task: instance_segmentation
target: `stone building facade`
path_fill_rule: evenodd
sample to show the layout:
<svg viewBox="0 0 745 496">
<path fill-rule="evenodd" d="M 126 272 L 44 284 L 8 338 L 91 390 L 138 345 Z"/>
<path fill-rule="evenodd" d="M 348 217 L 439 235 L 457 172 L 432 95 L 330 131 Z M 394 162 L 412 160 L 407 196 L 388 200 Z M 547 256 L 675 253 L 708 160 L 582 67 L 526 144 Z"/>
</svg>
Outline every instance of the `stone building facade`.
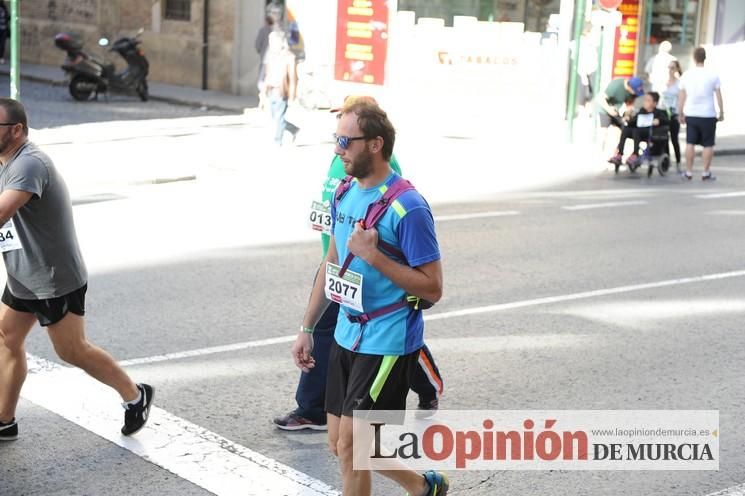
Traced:
<svg viewBox="0 0 745 496">
<path fill-rule="evenodd" d="M 70 32 L 81 36 L 85 41 L 86 50 L 99 54 L 105 53 L 97 44 L 99 38 L 106 37 L 113 40 L 120 36 L 134 33 L 143 27 L 142 46 L 150 62 L 150 80 L 202 88 L 204 23 L 205 1 L 208 9 L 208 48 L 207 65 L 208 71 L 207 88 L 237 94 L 254 94 L 260 59 L 253 48 L 255 36 L 264 20 L 265 0 L 22 0 L 21 5 L 21 57 L 24 62 L 51 65 L 61 65 L 65 54 L 54 46 L 53 39 L 58 32 Z M 116 54 L 110 54 L 111 59 L 120 67 L 123 63 Z"/>
</svg>

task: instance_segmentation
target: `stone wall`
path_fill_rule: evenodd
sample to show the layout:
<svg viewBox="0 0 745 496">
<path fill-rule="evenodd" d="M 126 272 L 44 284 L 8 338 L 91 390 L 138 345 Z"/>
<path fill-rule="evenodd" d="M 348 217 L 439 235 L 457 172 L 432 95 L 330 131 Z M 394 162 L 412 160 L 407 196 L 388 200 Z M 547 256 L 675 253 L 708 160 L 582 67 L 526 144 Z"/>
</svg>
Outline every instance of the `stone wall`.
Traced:
<svg viewBox="0 0 745 496">
<path fill-rule="evenodd" d="M 66 55 L 54 46 L 53 39 L 57 32 L 70 32 L 83 36 L 87 51 L 100 54 L 104 52 L 96 44 L 100 37 L 116 38 L 123 35 L 132 34 L 143 26 L 142 46 L 150 62 L 150 80 L 196 87 L 202 85 L 202 37 L 204 0 L 191 0 L 191 21 L 167 20 L 163 18 L 163 0 L 24 0 L 21 4 L 21 57 L 24 62 L 59 66 Z M 234 91 L 233 57 L 238 57 L 233 37 L 236 31 L 236 3 L 243 0 L 210 0 L 209 25 L 209 89 L 227 92 Z M 109 54 L 119 67 L 124 63 L 118 55 Z"/>
</svg>

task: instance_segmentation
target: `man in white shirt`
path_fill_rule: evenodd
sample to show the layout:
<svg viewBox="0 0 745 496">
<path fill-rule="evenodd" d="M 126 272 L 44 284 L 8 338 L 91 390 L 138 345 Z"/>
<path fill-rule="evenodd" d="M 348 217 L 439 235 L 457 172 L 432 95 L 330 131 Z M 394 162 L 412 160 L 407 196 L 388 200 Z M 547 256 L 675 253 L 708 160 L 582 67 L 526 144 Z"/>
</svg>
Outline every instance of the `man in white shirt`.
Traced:
<svg viewBox="0 0 745 496">
<path fill-rule="evenodd" d="M 645 71 L 651 86 L 651 90 L 661 94 L 665 91 L 669 75 L 669 66 L 671 62 L 677 60 L 671 53 L 672 44 L 666 40 L 660 43 L 657 54 L 650 58 L 645 67 Z"/>
<path fill-rule="evenodd" d="M 702 175 L 702 180 L 711 180 L 715 179 L 710 170 L 715 142 L 716 122 L 724 120 L 723 103 L 719 77 L 711 71 L 704 67 L 706 53 L 704 47 L 699 47 L 694 50 L 693 55 L 695 66 L 687 71 L 681 78 L 680 84 L 681 88 L 678 99 L 679 118 L 681 123 L 686 125 L 686 172 L 682 175 L 685 180 L 692 180 L 692 174 L 695 150 L 695 145 L 704 146 L 703 153 L 704 171 Z M 714 100 L 715 96 L 719 112 L 717 113 Z"/>
</svg>

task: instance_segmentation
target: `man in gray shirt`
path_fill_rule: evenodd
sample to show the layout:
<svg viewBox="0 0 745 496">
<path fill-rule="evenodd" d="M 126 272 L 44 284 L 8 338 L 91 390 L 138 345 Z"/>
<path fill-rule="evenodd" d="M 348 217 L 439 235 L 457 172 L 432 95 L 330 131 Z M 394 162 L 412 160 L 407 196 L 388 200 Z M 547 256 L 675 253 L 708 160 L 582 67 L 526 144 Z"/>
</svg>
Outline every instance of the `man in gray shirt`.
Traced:
<svg viewBox="0 0 745 496">
<path fill-rule="evenodd" d="M 62 360 L 80 368 L 96 379 L 116 390 L 124 400 L 125 420 L 121 432 L 125 435 L 132 435 L 145 425 L 153 399 L 154 388 L 146 384 L 135 384 L 107 352 L 90 343 L 86 338 L 84 330 L 85 298 L 88 274 L 79 249 L 74 226 L 72 208 L 67 187 L 48 156 L 28 140 L 27 118 L 24 107 L 15 100 L 0 97 L 0 245 L 7 271 L 7 282 L 0 303 L 0 441 L 17 439 L 18 433 L 15 411 L 27 370 L 24 341 L 36 321 L 47 329 L 55 350 Z"/>
</svg>

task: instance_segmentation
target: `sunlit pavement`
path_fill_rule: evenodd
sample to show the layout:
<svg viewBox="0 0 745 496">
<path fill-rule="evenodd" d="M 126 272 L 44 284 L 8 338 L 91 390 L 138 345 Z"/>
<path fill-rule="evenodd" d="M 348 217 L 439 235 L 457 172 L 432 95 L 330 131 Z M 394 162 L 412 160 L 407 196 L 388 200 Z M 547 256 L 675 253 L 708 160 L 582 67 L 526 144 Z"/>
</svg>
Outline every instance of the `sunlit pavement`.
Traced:
<svg viewBox="0 0 745 496">
<path fill-rule="evenodd" d="M 451 472 L 452 494 L 495 495 L 667 494 L 701 496 L 743 483 L 745 430 L 742 425 L 743 326 L 745 279 L 740 276 L 634 289 L 635 285 L 743 270 L 745 166 L 741 157 L 715 159 L 716 183 L 684 182 L 674 176 L 612 175 L 602 163 L 577 159 L 578 168 L 568 175 L 554 176 L 552 171 L 566 163 L 534 164 L 529 150 L 519 149 L 523 162 L 505 160 L 500 148 L 474 139 L 433 144 L 402 134 L 400 156 L 404 171 L 433 203 L 445 266 L 445 296 L 429 315 L 514 302 L 525 304 L 429 321 L 426 336 L 445 378 L 444 409 L 719 409 L 722 459 L 719 472 Z M 292 367 L 286 337 L 295 334 L 321 252 L 315 234 L 307 229 L 305 216 L 331 158 L 331 145 L 314 136 L 310 144 L 278 151 L 263 145 L 267 130 L 251 122 L 234 125 L 187 125 L 176 121 L 119 126 L 121 136 L 148 135 L 116 141 L 101 124 L 102 143 L 70 143 L 46 146 L 70 181 L 79 236 L 91 274 L 88 302 L 89 335 L 127 365 L 134 378 L 156 384 L 161 418 L 154 412 L 150 427 L 166 429 L 184 421 L 230 441 L 214 447 L 234 454 L 248 448 L 337 489 L 340 485 L 336 464 L 327 452 L 325 434 L 276 432 L 269 419 L 292 408 L 298 372 Z M 206 481 L 193 470 L 175 475 L 147 461 L 147 451 L 164 447 L 151 445 L 150 432 L 124 449 L 112 424 L 111 442 L 91 433 L 92 420 L 107 404 L 119 416 L 115 395 L 84 395 L 87 378 L 61 375 L 55 383 L 66 405 L 84 405 L 76 422 L 58 408 L 43 409 L 25 398 L 20 404 L 21 440 L 0 447 L 0 495 L 208 494 Z M 189 164 L 193 181 L 135 186 L 149 167 L 170 173 L 173 164 Z M 38 358 L 58 362 L 42 330 L 33 331 L 27 351 Z M 104 166 L 128 176 L 108 182 L 88 180 Z M 245 487 L 226 488 L 219 494 L 271 494 L 247 482 Z M 571 299 L 570 295 L 626 286 L 628 291 Z M 376 494 L 402 494 L 390 484 L 376 478 Z M 542 297 L 558 297 L 551 303 L 533 302 Z M 53 395 L 33 397 L 42 404 Z M 463 195 L 472 186 L 473 199 Z"/>
</svg>

